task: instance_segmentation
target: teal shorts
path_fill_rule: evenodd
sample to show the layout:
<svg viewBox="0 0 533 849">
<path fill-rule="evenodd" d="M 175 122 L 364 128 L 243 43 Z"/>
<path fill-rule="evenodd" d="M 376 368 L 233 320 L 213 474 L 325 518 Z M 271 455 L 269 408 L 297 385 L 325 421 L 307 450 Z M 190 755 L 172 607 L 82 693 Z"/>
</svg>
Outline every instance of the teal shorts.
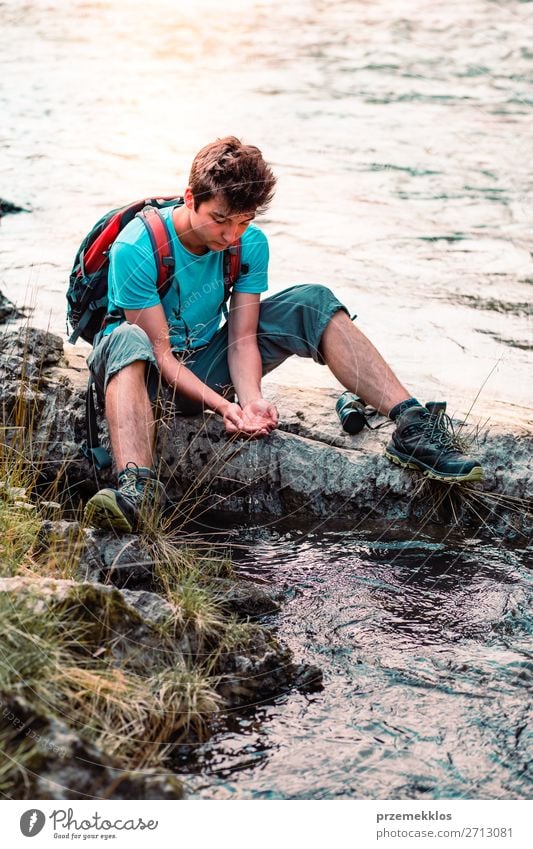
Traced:
<svg viewBox="0 0 533 849">
<path fill-rule="evenodd" d="M 320 340 L 327 325 L 334 314 L 341 310 L 348 314 L 348 310 L 326 286 L 310 284 L 292 287 L 261 301 L 257 337 L 264 375 L 276 368 L 292 355 L 311 358 L 320 364 L 324 363 L 320 350 Z M 117 372 L 136 361 L 147 362 L 146 381 L 150 398 L 154 403 L 161 394 L 161 378 L 149 337 L 140 327 L 124 322 L 111 333 L 98 341 L 88 359 L 88 365 L 92 373 L 100 401 L 102 404 L 108 382 Z M 227 357 L 228 347 L 228 327 L 227 322 L 215 335 L 208 345 L 200 349 L 176 353 L 177 357 L 203 382 L 219 393 L 230 397 L 233 392 Z M 201 406 L 174 392 L 173 399 L 178 411 L 188 415 L 200 412 Z"/>
</svg>

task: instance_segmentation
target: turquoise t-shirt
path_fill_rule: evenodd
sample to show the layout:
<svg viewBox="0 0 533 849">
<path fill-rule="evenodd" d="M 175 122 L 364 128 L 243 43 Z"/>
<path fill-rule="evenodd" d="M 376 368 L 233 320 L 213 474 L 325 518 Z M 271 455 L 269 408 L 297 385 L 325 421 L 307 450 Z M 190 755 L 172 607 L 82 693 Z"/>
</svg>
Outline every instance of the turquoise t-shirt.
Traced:
<svg viewBox="0 0 533 849">
<path fill-rule="evenodd" d="M 223 252 L 211 251 L 199 256 L 188 251 L 179 240 L 171 219 L 172 207 L 161 210 L 166 220 L 168 230 L 172 239 L 176 266 L 172 285 L 162 301 L 169 326 L 172 350 L 201 347 L 211 340 L 221 323 L 224 292 L 223 263 Z M 144 224 L 138 219 L 134 219 L 121 232 L 111 248 L 108 284 L 109 313 L 117 308 L 137 310 L 154 306 L 160 303 L 156 282 L 156 266 L 149 235 Z M 242 235 L 242 265 L 248 265 L 248 272 L 240 276 L 234 287 L 234 292 L 259 293 L 267 291 L 269 250 L 266 237 L 256 226 L 250 225 Z M 110 333 L 120 322 L 109 324 L 103 335 Z"/>
</svg>

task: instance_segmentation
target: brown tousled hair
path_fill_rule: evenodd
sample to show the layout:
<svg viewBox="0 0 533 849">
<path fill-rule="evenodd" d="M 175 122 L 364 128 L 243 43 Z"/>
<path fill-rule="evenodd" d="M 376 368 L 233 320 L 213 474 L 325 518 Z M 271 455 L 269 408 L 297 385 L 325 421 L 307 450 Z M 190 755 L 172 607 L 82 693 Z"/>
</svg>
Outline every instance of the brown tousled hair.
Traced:
<svg viewBox="0 0 533 849">
<path fill-rule="evenodd" d="M 259 149 L 251 145 L 245 145 L 234 136 L 228 136 L 207 145 L 198 152 L 193 161 L 189 178 L 189 185 L 193 193 L 195 211 L 204 202 L 217 195 L 222 195 L 231 213 L 264 212 L 273 198 L 276 179 L 269 165 L 265 162 Z"/>
</svg>

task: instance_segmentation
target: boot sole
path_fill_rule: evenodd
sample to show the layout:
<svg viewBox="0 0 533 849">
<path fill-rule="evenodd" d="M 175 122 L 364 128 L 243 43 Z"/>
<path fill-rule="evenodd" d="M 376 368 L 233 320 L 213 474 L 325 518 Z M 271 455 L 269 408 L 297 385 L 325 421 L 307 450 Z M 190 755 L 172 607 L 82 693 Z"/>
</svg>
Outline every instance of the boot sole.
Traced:
<svg viewBox="0 0 533 849">
<path fill-rule="evenodd" d="M 436 471 L 420 462 L 415 462 L 411 459 L 404 459 L 396 454 L 392 454 L 389 450 L 385 449 L 385 456 L 395 464 L 410 469 L 421 472 L 425 476 L 432 479 L 450 483 L 459 482 L 477 482 L 483 480 L 483 470 L 481 466 L 476 466 L 466 473 L 462 475 L 447 475 Z"/>
<path fill-rule="evenodd" d="M 110 530 L 116 530 L 130 533 L 134 532 L 131 524 L 124 515 L 112 494 L 104 491 L 100 491 L 87 502 L 84 512 L 84 517 L 87 522 L 96 528 Z"/>
</svg>

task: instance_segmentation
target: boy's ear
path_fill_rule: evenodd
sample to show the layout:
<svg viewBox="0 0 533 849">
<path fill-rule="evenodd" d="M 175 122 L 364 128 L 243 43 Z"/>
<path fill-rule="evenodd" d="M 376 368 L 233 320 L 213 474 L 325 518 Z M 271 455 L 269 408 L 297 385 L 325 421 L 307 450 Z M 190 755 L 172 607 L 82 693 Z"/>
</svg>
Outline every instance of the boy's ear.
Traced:
<svg viewBox="0 0 533 849">
<path fill-rule="evenodd" d="M 186 187 L 184 194 L 184 198 L 185 206 L 189 209 L 194 209 L 194 196 L 190 187 Z"/>
</svg>

